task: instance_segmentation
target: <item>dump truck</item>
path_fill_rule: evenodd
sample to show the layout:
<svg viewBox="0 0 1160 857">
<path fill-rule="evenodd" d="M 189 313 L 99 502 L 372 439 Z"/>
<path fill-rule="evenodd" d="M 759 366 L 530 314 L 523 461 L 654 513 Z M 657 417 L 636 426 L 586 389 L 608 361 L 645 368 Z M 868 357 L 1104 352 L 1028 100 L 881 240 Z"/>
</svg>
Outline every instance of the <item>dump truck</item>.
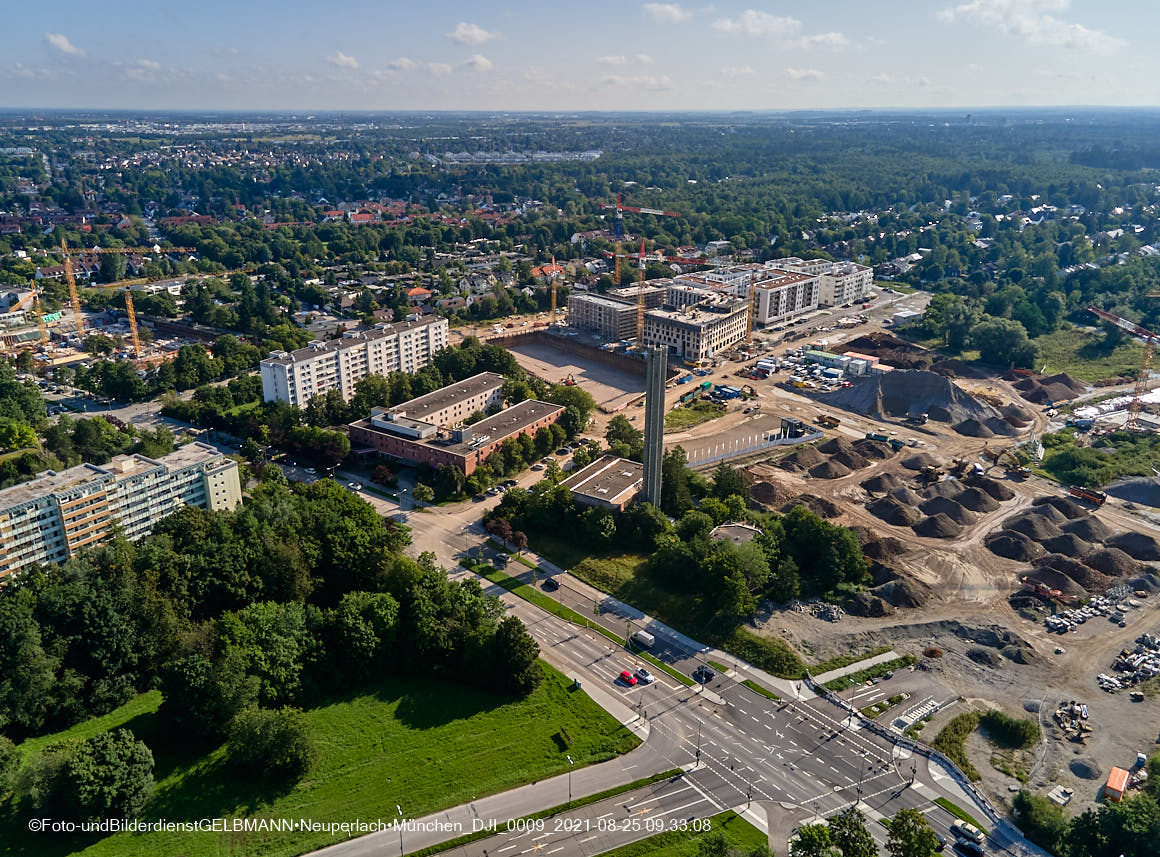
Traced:
<svg viewBox="0 0 1160 857">
<path fill-rule="evenodd" d="M 884 442 L 889 442 L 889 438 L 886 435 L 879 433 L 868 432 L 865 437 L 869 440 Z"/>
<path fill-rule="evenodd" d="M 840 418 L 824 414 L 817 417 L 816 422 L 818 425 L 826 428 L 837 428 L 840 424 Z"/>
</svg>

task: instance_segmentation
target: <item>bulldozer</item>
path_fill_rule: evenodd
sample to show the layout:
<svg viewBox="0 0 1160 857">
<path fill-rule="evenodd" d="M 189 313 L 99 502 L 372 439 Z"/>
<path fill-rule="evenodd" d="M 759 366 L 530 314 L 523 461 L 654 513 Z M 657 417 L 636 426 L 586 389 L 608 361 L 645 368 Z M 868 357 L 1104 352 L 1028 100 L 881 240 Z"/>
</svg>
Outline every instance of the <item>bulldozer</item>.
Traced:
<svg viewBox="0 0 1160 857">
<path fill-rule="evenodd" d="M 934 465 L 928 465 L 923 467 L 919 474 L 920 479 L 927 482 L 936 482 L 940 480 L 945 473 L 942 469 Z"/>
</svg>

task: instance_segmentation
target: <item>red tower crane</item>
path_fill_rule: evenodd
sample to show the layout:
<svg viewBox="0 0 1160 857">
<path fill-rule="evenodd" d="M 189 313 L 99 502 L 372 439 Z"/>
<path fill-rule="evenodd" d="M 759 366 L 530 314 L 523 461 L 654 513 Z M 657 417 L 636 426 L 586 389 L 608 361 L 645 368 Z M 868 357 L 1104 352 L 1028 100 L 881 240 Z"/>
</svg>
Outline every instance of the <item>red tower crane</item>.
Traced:
<svg viewBox="0 0 1160 857">
<path fill-rule="evenodd" d="M 1142 409 L 1142 398 L 1147 391 L 1147 384 L 1151 372 L 1156 346 L 1160 341 L 1160 336 L 1139 324 L 1090 305 L 1088 311 L 1100 318 L 1122 329 L 1144 342 L 1144 352 L 1129 407 L 1129 418 L 1124 428 L 1135 430 L 1139 428 L 1139 414 Z"/>
</svg>

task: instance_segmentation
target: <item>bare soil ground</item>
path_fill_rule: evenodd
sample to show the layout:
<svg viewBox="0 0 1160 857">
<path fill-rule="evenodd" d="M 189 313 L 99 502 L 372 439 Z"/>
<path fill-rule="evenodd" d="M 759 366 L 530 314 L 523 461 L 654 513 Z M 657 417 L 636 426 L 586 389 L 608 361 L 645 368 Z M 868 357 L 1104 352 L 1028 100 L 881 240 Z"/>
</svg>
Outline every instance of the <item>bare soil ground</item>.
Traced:
<svg viewBox="0 0 1160 857">
<path fill-rule="evenodd" d="M 509 349 L 523 368 L 551 382 L 561 382 L 570 375 L 574 377 L 580 387 L 591 394 L 600 408 L 608 410 L 616 410 L 625 406 L 644 392 L 644 377 L 624 372 L 587 360 L 580 356 L 559 351 L 543 344 L 530 343 L 514 346 Z"/>
</svg>

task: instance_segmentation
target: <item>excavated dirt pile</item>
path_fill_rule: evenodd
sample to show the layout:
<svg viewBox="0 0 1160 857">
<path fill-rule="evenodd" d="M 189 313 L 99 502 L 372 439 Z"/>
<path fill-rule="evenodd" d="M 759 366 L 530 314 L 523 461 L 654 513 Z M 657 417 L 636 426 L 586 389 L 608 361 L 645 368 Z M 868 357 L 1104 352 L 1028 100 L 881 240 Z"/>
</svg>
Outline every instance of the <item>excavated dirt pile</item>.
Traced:
<svg viewBox="0 0 1160 857">
<path fill-rule="evenodd" d="M 886 493 L 897 488 L 902 487 L 903 483 L 898 477 L 891 473 L 881 473 L 863 481 L 860 486 L 868 492 L 877 494 Z"/>
<path fill-rule="evenodd" d="M 778 466 L 791 472 L 801 473 L 825 461 L 825 456 L 812 446 L 804 446 L 783 458 L 778 462 Z"/>
<path fill-rule="evenodd" d="M 881 536 L 869 527 L 857 525 L 850 528 L 858 538 L 864 555 L 874 560 L 883 561 L 899 556 L 907 552 L 907 544 L 892 536 Z"/>
<path fill-rule="evenodd" d="M 1034 413 L 1027 408 L 1013 402 L 1006 405 L 1002 408 L 1002 414 L 1007 421 L 1014 426 L 1021 428 L 1031 424 L 1034 420 Z"/>
<path fill-rule="evenodd" d="M 815 478 L 824 479 L 837 479 L 848 475 L 852 472 L 851 468 L 833 459 L 830 459 L 814 466 L 809 469 L 809 475 Z"/>
<path fill-rule="evenodd" d="M 1068 497 L 1058 496 L 1042 496 L 1033 500 L 1033 506 L 1040 507 L 1046 505 L 1050 505 L 1060 512 L 1066 519 L 1073 520 L 1087 516 L 1090 512 L 1086 507 Z"/>
<path fill-rule="evenodd" d="M 908 578 L 904 578 L 888 582 L 869 591 L 894 607 L 905 608 L 916 608 L 924 606 L 932 600 L 934 592 L 928 585 L 916 580 Z"/>
<path fill-rule="evenodd" d="M 975 418 L 971 418 L 958 423 L 953 426 L 954 430 L 960 434 L 970 437 L 983 438 L 991 438 L 996 435 L 986 424 Z"/>
<path fill-rule="evenodd" d="M 936 466 L 939 464 L 938 459 L 926 452 L 921 452 L 909 456 L 901 460 L 900 465 L 907 469 L 918 471 L 929 466 Z"/>
<path fill-rule="evenodd" d="M 1065 596 L 1072 596 L 1076 598 L 1087 598 L 1088 592 L 1083 587 L 1061 572 L 1049 567 L 1034 568 L 1022 576 L 1025 580 L 1035 583 L 1039 583 L 1053 590 L 1057 590 Z"/>
<path fill-rule="evenodd" d="M 965 526 L 975 523 L 977 519 L 976 515 L 968 510 L 952 499 L 944 497 L 936 497 L 926 501 L 919 506 L 920 510 L 930 516 L 944 515 L 957 524 Z"/>
<path fill-rule="evenodd" d="M 984 538 L 984 545 L 993 553 L 1001 557 L 1018 561 L 1029 562 L 1044 555 L 1045 550 L 1039 543 L 1016 531 L 1005 530 L 991 533 Z"/>
<path fill-rule="evenodd" d="M 922 502 L 925 498 L 907 486 L 904 485 L 890 491 L 890 496 L 897 501 L 906 505 L 915 506 Z"/>
<path fill-rule="evenodd" d="M 1014 516 L 1007 520 L 1003 525 L 1005 529 L 1021 533 L 1035 541 L 1041 543 L 1048 539 L 1061 535 L 1062 531 L 1054 523 L 1040 515 L 1027 511 Z"/>
<path fill-rule="evenodd" d="M 872 502 L 866 506 L 867 511 L 889 524 L 902 527 L 911 526 L 922 519 L 922 514 L 914 507 L 900 502 L 891 495 Z"/>
<path fill-rule="evenodd" d="M 882 442 L 867 438 L 863 438 L 853 442 L 853 449 L 868 460 L 884 460 L 890 458 L 895 454 L 896 450 L 887 443 Z"/>
<path fill-rule="evenodd" d="M 847 388 L 825 395 L 825 401 L 833 406 L 878 419 L 901 418 L 924 412 L 931 419 L 958 426 L 973 420 L 982 428 L 992 433 L 1005 436 L 1013 436 L 1016 432 L 998 409 L 971 396 L 946 377 L 930 371 L 912 370 L 892 372 L 864 379 Z"/>
<path fill-rule="evenodd" d="M 996 500 L 1003 501 L 1014 499 L 1015 493 L 1011 488 L 1000 481 L 988 476 L 976 477 L 973 484 L 982 490 Z"/>
<path fill-rule="evenodd" d="M 939 513 L 914 524 L 912 528 L 917 535 L 932 538 L 955 538 L 961 535 L 962 527 L 945 514 Z"/>
<path fill-rule="evenodd" d="M 842 508 L 831 500 L 810 494 L 805 494 L 794 498 L 781 507 L 781 513 L 787 513 L 795 506 L 803 506 L 817 515 L 824 518 L 835 518 L 842 513 Z"/>
<path fill-rule="evenodd" d="M 1142 477 L 1133 477 L 1118 480 L 1110 484 L 1103 489 L 1108 495 L 1130 502 L 1160 508 L 1160 478 Z"/>
<path fill-rule="evenodd" d="M 1087 389 L 1086 385 L 1063 372 L 1056 375 L 1044 377 L 1027 377 L 1015 383 L 1015 387 L 1024 399 L 1035 404 L 1045 405 L 1051 402 L 1058 402 L 1067 401 L 1075 398 Z"/>
<path fill-rule="evenodd" d="M 929 499 L 939 497 L 948 499 L 952 499 L 958 496 L 962 490 L 962 484 L 954 479 L 946 479 L 929 485 L 920 492 L 924 498 Z"/>
<path fill-rule="evenodd" d="M 1140 565 L 1126 553 L 1118 548 L 1111 547 L 1096 551 L 1083 559 L 1084 563 L 1090 567 L 1106 575 L 1119 578 L 1137 574 L 1140 570 Z"/>
<path fill-rule="evenodd" d="M 1036 568 L 1049 568 L 1066 576 L 1078 585 L 1090 592 L 1102 592 L 1108 588 L 1110 581 L 1108 577 L 1084 564 L 1062 554 L 1054 553 L 1036 560 L 1033 564 Z"/>
<path fill-rule="evenodd" d="M 1106 544 L 1110 547 L 1119 548 L 1133 558 L 1138 560 L 1147 561 L 1160 560 L 1160 541 L 1153 537 L 1142 533 L 1134 532 L 1124 532 L 1107 539 Z"/>
<path fill-rule="evenodd" d="M 1091 515 L 1070 521 L 1061 527 L 1065 532 L 1073 534 L 1089 542 L 1104 542 L 1113 535 L 1112 530 L 1097 518 Z"/>
<path fill-rule="evenodd" d="M 972 486 L 965 489 L 954 498 L 960 505 L 969 510 L 980 513 L 986 513 L 994 511 L 1000 508 L 1000 503 L 984 491 L 978 487 Z"/>
<path fill-rule="evenodd" d="M 1093 552 L 1093 546 L 1088 542 L 1071 533 L 1063 533 L 1062 535 L 1048 539 L 1044 543 L 1044 547 L 1051 552 L 1074 558 L 1082 558 Z"/>
</svg>

